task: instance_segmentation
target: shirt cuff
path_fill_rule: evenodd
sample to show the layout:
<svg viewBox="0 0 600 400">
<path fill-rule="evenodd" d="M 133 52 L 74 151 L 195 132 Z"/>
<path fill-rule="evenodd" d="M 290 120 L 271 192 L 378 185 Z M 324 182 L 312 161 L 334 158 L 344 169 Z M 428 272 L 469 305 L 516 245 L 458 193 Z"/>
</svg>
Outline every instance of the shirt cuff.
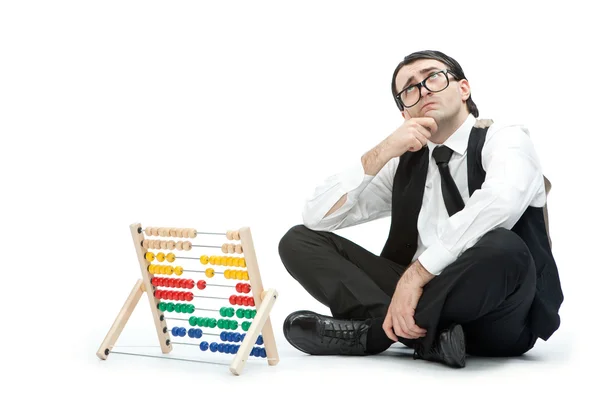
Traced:
<svg viewBox="0 0 600 400">
<path fill-rule="evenodd" d="M 424 251 L 418 258 L 419 261 L 427 271 L 434 275 L 439 275 L 446 267 L 457 259 L 457 257 L 446 249 L 440 241 L 438 240 Z"/>
</svg>

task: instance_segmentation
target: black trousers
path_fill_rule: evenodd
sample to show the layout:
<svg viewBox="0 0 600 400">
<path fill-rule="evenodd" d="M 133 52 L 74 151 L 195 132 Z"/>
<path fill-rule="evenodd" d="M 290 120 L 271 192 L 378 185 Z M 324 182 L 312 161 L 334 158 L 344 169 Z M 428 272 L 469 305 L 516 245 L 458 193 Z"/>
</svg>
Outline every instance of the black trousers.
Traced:
<svg viewBox="0 0 600 400">
<path fill-rule="evenodd" d="M 518 356 L 532 349 L 537 339 L 528 326 L 528 317 L 536 286 L 535 265 L 528 248 L 519 236 L 508 230 L 499 228 L 489 232 L 425 286 L 415 312 L 415 323 L 428 331 L 426 337 L 418 339 L 398 338 L 402 343 L 413 348 L 417 345 L 428 350 L 441 330 L 453 323 L 460 323 L 465 333 L 466 350 L 468 354 L 482 356 Z M 300 224 L 291 228 L 280 240 L 279 253 L 283 264 L 292 277 L 317 300 L 329 308 L 333 317 L 348 319 L 371 319 L 373 323 L 370 338 L 380 342 L 366 344 L 372 349 L 385 350 L 394 343 L 385 336 L 382 326 L 397 283 L 407 266 L 400 265 L 370 252 L 349 240 L 331 232 L 315 231 Z"/>
</svg>

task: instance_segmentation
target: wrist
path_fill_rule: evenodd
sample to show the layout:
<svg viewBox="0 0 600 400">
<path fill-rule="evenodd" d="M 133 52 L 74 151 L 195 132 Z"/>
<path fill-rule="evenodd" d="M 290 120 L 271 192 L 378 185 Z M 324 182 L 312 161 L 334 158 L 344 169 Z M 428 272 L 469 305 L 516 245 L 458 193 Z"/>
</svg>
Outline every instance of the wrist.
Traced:
<svg viewBox="0 0 600 400">
<path fill-rule="evenodd" d="M 422 265 L 418 259 L 410 265 L 402 276 L 401 281 L 404 280 L 404 282 L 410 285 L 421 287 L 425 286 L 429 281 L 436 276 L 426 270 Z"/>
</svg>

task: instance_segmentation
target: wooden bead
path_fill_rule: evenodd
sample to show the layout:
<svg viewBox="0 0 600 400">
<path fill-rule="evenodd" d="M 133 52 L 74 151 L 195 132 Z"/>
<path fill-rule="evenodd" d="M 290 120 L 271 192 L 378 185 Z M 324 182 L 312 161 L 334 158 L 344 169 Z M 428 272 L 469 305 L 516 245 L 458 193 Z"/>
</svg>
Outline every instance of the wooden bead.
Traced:
<svg viewBox="0 0 600 400">
<path fill-rule="evenodd" d="M 228 243 L 227 252 L 228 253 L 234 253 L 234 245 L 230 243 L 229 245 Z"/>
<path fill-rule="evenodd" d="M 188 232 L 189 232 L 188 229 L 182 229 L 182 234 L 184 238 L 188 238 L 189 237 Z"/>
<path fill-rule="evenodd" d="M 235 247 L 235 253 L 240 254 L 244 253 L 243 252 L 243 249 L 241 244 L 236 244 Z"/>
<path fill-rule="evenodd" d="M 184 237 L 183 236 L 182 230 L 183 229 L 179 228 L 175 230 L 177 231 L 177 237 L 180 238 Z"/>
<path fill-rule="evenodd" d="M 172 237 L 176 237 L 177 233 L 177 232 L 176 228 L 171 228 L 169 231 L 169 236 Z"/>
<path fill-rule="evenodd" d="M 187 241 L 186 240 L 183 244 L 183 249 L 186 250 L 191 250 L 192 246 L 191 248 L 191 242 Z"/>
<path fill-rule="evenodd" d="M 176 249 L 181 251 L 182 249 L 183 251 L 183 242 L 181 241 L 177 241 L 175 245 L 175 247 Z"/>
<path fill-rule="evenodd" d="M 151 236 L 152 234 L 152 229 L 154 228 L 150 227 L 148 227 L 144 229 L 144 233 L 148 236 Z"/>
<path fill-rule="evenodd" d="M 192 238 L 196 238 L 197 234 L 195 229 L 191 228 L 190 227 L 188 234 L 189 237 Z"/>
<path fill-rule="evenodd" d="M 234 231 L 233 234 L 233 239 L 236 240 L 240 240 L 240 238 L 239 231 Z"/>
<path fill-rule="evenodd" d="M 221 248 L 221 249 L 223 253 L 227 253 L 227 243 L 224 243 Z"/>
<path fill-rule="evenodd" d="M 167 249 L 167 241 L 160 241 L 160 248 L 163 249 Z"/>
<path fill-rule="evenodd" d="M 145 238 L 142 242 L 142 246 L 144 249 L 148 249 L 149 247 L 148 248 L 149 241 L 146 239 Z"/>
<path fill-rule="evenodd" d="M 167 242 L 167 247 L 169 250 L 173 250 L 175 247 L 175 242 L 172 240 L 171 240 Z"/>
</svg>

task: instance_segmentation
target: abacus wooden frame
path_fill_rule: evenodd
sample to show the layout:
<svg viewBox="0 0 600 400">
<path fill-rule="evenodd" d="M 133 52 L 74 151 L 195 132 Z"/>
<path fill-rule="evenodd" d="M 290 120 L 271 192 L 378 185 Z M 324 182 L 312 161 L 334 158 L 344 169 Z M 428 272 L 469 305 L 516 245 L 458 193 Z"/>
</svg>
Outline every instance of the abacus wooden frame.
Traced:
<svg viewBox="0 0 600 400">
<path fill-rule="evenodd" d="M 239 349 L 229 367 L 230 372 L 235 375 L 241 375 L 250 353 L 261 331 L 266 352 L 268 365 L 273 366 L 278 364 L 279 360 L 278 352 L 270 318 L 270 313 L 278 296 L 277 290 L 273 289 L 264 290 L 250 227 L 241 227 L 239 231 L 240 238 L 257 313 Z M 104 339 L 96 354 L 101 360 L 106 360 L 143 293 L 146 292 L 154 322 L 162 353 L 167 354 L 173 349 L 165 318 L 158 308 L 158 300 L 153 296 L 154 290 L 151 282 L 153 275 L 149 273 L 148 268 L 150 264 L 145 257 L 145 250 L 141 244 L 144 239 L 141 223 L 130 224 L 130 229 L 140 267 L 142 278 L 137 281 Z"/>
</svg>

